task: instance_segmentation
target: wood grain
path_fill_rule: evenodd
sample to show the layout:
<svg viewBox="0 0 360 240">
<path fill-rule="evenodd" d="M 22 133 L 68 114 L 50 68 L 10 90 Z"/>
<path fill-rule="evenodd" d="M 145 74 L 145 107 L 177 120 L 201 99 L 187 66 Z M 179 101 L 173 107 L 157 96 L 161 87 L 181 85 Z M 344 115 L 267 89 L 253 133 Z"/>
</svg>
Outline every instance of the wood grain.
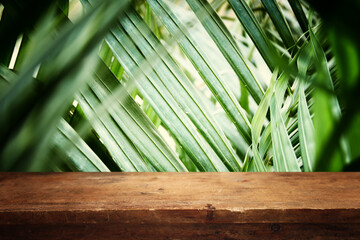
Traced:
<svg viewBox="0 0 360 240">
<path fill-rule="evenodd" d="M 360 239 L 360 173 L 0 173 L 0 239 L 218 239 Z"/>
</svg>

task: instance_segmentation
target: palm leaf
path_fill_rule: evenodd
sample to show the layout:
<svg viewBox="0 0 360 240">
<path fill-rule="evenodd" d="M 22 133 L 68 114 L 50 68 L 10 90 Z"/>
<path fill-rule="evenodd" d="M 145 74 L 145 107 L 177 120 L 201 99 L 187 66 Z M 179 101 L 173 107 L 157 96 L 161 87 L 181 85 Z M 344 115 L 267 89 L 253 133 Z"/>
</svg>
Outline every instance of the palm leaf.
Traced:
<svg viewBox="0 0 360 240">
<path fill-rule="evenodd" d="M 88 116 L 92 117 L 91 123 L 93 127 L 100 137 L 109 151 L 111 155 L 114 160 L 118 165 L 122 171 L 150 171 L 150 169 L 141 155 L 133 144 L 121 130 L 116 123 L 111 117 L 108 113 L 100 115 L 97 115 L 96 109 L 100 103 L 100 102 L 95 95 L 91 90 L 85 90 L 76 98 L 84 112 Z M 99 118 L 95 121 L 94 118 Z"/>
<path fill-rule="evenodd" d="M 313 171 L 315 163 L 315 141 L 314 134 L 315 130 L 311 119 L 309 110 L 306 99 L 305 92 L 306 81 L 305 83 L 306 73 L 310 64 L 311 56 L 312 55 L 305 51 L 309 48 L 309 44 L 301 53 L 298 59 L 298 64 L 299 74 L 301 79 L 299 91 L 298 118 L 298 124 L 301 153 L 304 169 L 306 171 Z"/>
<path fill-rule="evenodd" d="M 241 107 L 225 80 L 215 71 L 213 65 L 206 59 L 209 59 L 204 51 L 200 47 L 200 39 L 195 40 L 191 33 L 186 30 L 186 28 L 171 11 L 168 6 L 164 4 L 161 0 L 155 1 L 149 1 L 149 3 L 154 13 L 161 17 L 162 21 L 169 31 L 174 35 L 179 32 L 183 35 L 176 38 L 180 46 L 200 74 L 202 78 L 217 99 L 229 115 L 235 124 L 235 125 L 249 144 L 250 142 L 250 123 L 247 118 L 246 113 Z"/>
<path fill-rule="evenodd" d="M 118 105 L 113 104 L 108 110 L 114 120 L 125 134 L 146 158 L 157 171 L 188 171 L 170 148 L 164 141 L 153 124 L 127 92 L 124 88 L 122 91 L 121 101 L 118 101 Z M 123 88 L 119 82 L 106 66 L 105 64 L 100 63 L 99 69 L 96 73 L 96 79 L 91 85 L 91 89 L 92 91 L 100 101 L 104 101 L 111 92 L 113 90 Z"/>
<path fill-rule="evenodd" d="M 259 103 L 262 97 L 263 97 L 264 91 L 260 82 L 256 80 L 252 73 L 249 69 L 242 56 L 239 49 L 231 35 L 222 21 L 215 11 L 207 2 L 203 0 L 199 1 L 195 0 L 187 0 L 188 4 L 193 10 L 202 24 L 214 41 L 235 72 L 248 90 L 256 102 Z"/>
<path fill-rule="evenodd" d="M 266 169 L 264 165 L 264 162 L 258 149 L 259 140 L 261 132 L 263 128 L 267 113 L 270 105 L 270 101 L 274 93 L 275 79 L 276 81 L 277 75 L 277 70 L 276 70 L 273 75 L 271 79 L 270 84 L 253 118 L 252 123 L 252 149 L 254 156 L 254 160 L 255 170 L 261 172 L 266 171 Z"/>
<path fill-rule="evenodd" d="M 314 127 L 310 115 L 304 92 L 305 88 L 303 82 L 300 86 L 299 95 L 300 93 L 299 100 L 299 110 L 298 117 L 300 145 L 301 149 L 301 153 L 304 169 L 306 171 L 313 171 L 314 167 L 315 159 L 314 161 L 315 155 L 315 146 L 314 131 Z"/>
<path fill-rule="evenodd" d="M 121 4 L 117 4 L 113 1 L 104 1 L 96 6 L 75 25 L 69 25 L 57 36 L 55 41 L 46 37 L 40 40 L 37 46 L 28 57 L 24 67 L 12 85 L 0 100 L 0 111 L 2 116 L 0 123 L 4 126 L 9 126 L 0 130 L 1 142 L 1 155 L 3 159 L 6 155 L 7 161 L 2 161 L 3 169 L 10 170 L 15 165 L 32 169 L 41 168 L 42 162 L 40 156 L 46 147 L 48 139 L 55 128 L 60 113 L 65 110 L 64 99 L 69 102 L 76 90 L 87 78 L 84 64 L 91 66 L 94 62 L 91 57 L 83 58 L 94 53 L 88 49 L 93 49 L 100 41 L 106 33 L 109 27 L 124 10 L 127 4 L 126 0 Z M 32 75 L 40 63 L 43 63 L 42 82 L 33 79 Z M 39 88 L 40 84 L 43 94 L 40 98 L 34 90 Z M 43 33 L 53 26 L 45 24 L 42 29 Z M 49 126 L 53 126 L 51 131 L 42 131 Z M 85 40 L 82 36 L 89 32 Z M 45 64 L 51 59 L 53 64 Z M 95 28 L 99 31 L 88 31 Z M 17 127 L 22 123 L 21 130 Z"/>
<path fill-rule="evenodd" d="M 251 38 L 267 64 L 272 71 L 275 67 L 275 63 L 279 61 L 279 58 L 274 48 L 269 41 L 259 23 L 250 8 L 244 0 L 229 0 L 229 2 L 236 15 L 244 27 Z"/>
<path fill-rule="evenodd" d="M 303 9 L 301 5 L 299 0 L 289 0 L 289 2 L 294 13 L 302 30 L 305 34 L 308 30 L 308 21 L 306 17 Z"/>
<path fill-rule="evenodd" d="M 295 44 L 290 28 L 285 19 L 285 18 L 280 10 L 279 6 L 275 0 L 262 0 L 262 2 L 266 9 L 275 26 L 277 30 L 277 31 L 282 39 L 285 46 L 287 48 L 290 50 Z"/>
<path fill-rule="evenodd" d="M 315 112 L 317 112 L 314 118 L 315 136 L 317 144 L 316 157 L 318 160 L 325 150 L 327 141 L 334 129 L 336 122 L 341 118 L 341 112 L 339 103 L 336 97 L 327 93 L 323 89 L 327 89 L 330 93 L 334 91 L 333 81 L 327 65 L 327 60 L 325 54 L 312 29 L 309 27 L 310 41 L 314 55 L 315 65 L 317 72 L 317 83 L 324 88 L 316 90 L 315 96 Z M 323 160 L 316 163 L 315 169 L 319 170 L 325 167 L 326 170 L 338 171 L 343 168 L 344 161 L 341 158 L 341 151 L 347 151 L 348 145 L 344 139 L 342 138 L 340 147 L 333 156 L 333 158 L 329 161 L 331 164 L 324 163 Z"/>
<path fill-rule="evenodd" d="M 174 97 L 178 103 L 185 112 L 197 127 L 227 167 L 234 170 L 240 170 L 240 163 L 236 156 L 236 155 L 226 137 L 202 101 L 195 89 L 190 83 L 186 76 L 175 63 L 169 54 L 165 54 L 164 56 L 160 55 L 161 61 L 153 68 L 165 86 Z M 150 31 L 145 23 L 136 12 L 129 11 L 128 13 L 129 21 L 127 18 L 123 18 L 121 22 L 122 25 L 132 39 L 147 58 L 157 53 L 153 50 L 157 46 L 162 47 L 155 37 Z"/>
<path fill-rule="evenodd" d="M 65 156 L 65 162 L 68 162 L 72 169 L 77 171 L 90 172 L 98 172 L 96 171 L 108 172 L 109 170 L 105 164 L 102 161 L 83 140 L 73 129 L 66 121 L 62 119 L 59 123 L 57 128 L 58 128 L 52 139 L 53 144 L 54 146 L 55 154 L 65 154 L 66 156 L 61 155 L 61 162 L 63 162 Z"/>
<path fill-rule="evenodd" d="M 203 171 L 214 171 L 216 170 L 223 171 L 227 170 L 215 153 L 202 136 L 198 133 L 196 128 L 186 114 L 179 106 L 173 96 L 163 84 L 157 75 L 153 72 L 146 73 L 146 75 L 142 72 L 138 71 L 139 67 L 143 64 L 145 60 L 132 41 L 120 27 L 119 25 L 106 39 L 110 47 L 119 61 L 133 80 L 137 82 L 138 88 L 147 99 L 164 123 L 167 126 L 178 141 L 184 148 L 189 156 L 193 159 L 199 169 Z M 135 76 L 130 73 L 137 72 L 139 76 Z"/>
<path fill-rule="evenodd" d="M 275 171 L 301 171 L 296 157 L 288 135 L 285 126 L 283 118 L 280 112 L 276 98 L 273 96 L 271 100 L 270 107 L 271 119 L 272 123 L 271 128 L 272 131 L 271 136 L 273 145 L 274 163 L 274 167 Z"/>
</svg>

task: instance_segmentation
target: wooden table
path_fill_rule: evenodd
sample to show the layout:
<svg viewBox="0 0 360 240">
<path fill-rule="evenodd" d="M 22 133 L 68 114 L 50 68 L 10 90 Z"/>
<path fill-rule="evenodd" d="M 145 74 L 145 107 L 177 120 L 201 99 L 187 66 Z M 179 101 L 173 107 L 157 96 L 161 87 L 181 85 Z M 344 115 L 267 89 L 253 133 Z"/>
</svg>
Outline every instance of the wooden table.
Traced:
<svg viewBox="0 0 360 240">
<path fill-rule="evenodd" d="M 352 239 L 360 239 L 360 173 L 0 173 L 0 239 L 184 239 Z"/>
</svg>

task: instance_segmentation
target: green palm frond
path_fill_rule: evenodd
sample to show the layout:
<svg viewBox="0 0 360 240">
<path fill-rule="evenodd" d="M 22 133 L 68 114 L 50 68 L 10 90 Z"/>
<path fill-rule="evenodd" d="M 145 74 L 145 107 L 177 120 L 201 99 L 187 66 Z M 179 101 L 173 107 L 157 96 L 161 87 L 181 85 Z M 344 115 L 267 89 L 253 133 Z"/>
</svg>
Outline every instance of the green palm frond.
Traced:
<svg viewBox="0 0 360 240">
<path fill-rule="evenodd" d="M 332 15 L 323 12 L 316 3 L 293 0 L 215 1 L 197 0 L 98 1 L 76 0 L 57 0 L 43 5 L 34 4 L 34 15 L 25 14 L 28 1 L 3 1 L 0 6 L 0 170 L 5 171 L 222 171 L 329 171 L 358 170 L 360 154 L 356 147 L 359 136 L 359 109 L 356 103 L 360 86 L 359 75 L 360 49 L 358 35 L 352 33 L 349 15 L 335 22 L 335 16 L 345 16 L 344 9 Z M 345 1 L 351 7 L 359 9 L 358 5 Z"/>
</svg>

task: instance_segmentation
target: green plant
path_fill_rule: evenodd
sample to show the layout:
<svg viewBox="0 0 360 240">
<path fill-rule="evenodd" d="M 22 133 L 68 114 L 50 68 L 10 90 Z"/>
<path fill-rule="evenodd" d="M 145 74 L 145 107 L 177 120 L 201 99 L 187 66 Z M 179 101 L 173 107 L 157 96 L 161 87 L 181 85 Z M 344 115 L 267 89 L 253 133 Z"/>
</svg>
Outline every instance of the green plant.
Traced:
<svg viewBox="0 0 360 240">
<path fill-rule="evenodd" d="M 58 0 L 33 3 L 26 1 L 3 1 L 0 13 L 0 123 L 1 155 L 0 168 L 4 171 L 259 171 L 331 171 L 358 170 L 360 151 L 355 147 L 360 137 L 358 99 L 360 63 L 359 36 L 351 25 L 355 20 L 346 14 L 346 8 L 332 8 L 330 14 L 322 10 L 318 2 L 314 3 L 315 10 L 300 0 L 278 1 L 213 0 L 209 3 L 205 0 L 168 1 L 160 0 L 134 1 L 114 1 Z M 353 9 L 359 9 L 358 1 L 347 1 L 340 6 L 348 4 Z M 29 7 L 34 8 L 33 14 L 29 14 Z"/>
</svg>

